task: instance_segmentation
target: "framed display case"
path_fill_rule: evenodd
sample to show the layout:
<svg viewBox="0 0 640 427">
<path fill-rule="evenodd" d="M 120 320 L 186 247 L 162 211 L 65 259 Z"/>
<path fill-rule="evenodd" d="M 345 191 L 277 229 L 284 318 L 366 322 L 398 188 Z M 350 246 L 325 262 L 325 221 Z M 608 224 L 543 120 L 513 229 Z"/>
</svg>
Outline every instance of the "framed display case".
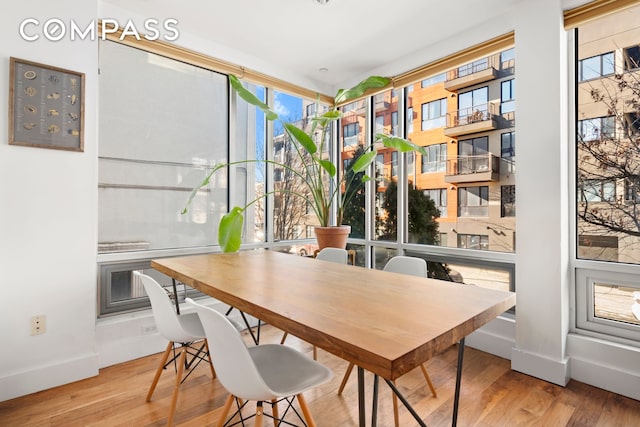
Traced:
<svg viewBox="0 0 640 427">
<path fill-rule="evenodd" d="M 84 151 L 84 74 L 60 68 L 10 57 L 9 130 L 9 144 L 74 151 Z"/>
</svg>

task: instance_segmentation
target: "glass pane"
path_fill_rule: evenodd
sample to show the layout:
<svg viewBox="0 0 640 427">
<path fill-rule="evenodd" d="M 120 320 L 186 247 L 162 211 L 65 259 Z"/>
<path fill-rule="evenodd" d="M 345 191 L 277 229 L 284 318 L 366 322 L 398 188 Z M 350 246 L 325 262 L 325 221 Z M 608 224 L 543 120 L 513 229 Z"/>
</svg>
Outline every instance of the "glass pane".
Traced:
<svg viewBox="0 0 640 427">
<path fill-rule="evenodd" d="M 636 5 L 621 12 L 602 17 L 578 27 L 578 57 L 583 80 L 591 79 L 577 84 L 577 138 L 576 143 L 577 195 L 576 199 L 577 249 L 578 257 L 583 259 L 640 264 L 640 199 L 625 196 L 625 190 L 628 186 L 627 178 L 637 176 L 640 162 L 639 137 L 634 131 L 632 118 L 640 109 L 640 86 L 636 67 L 633 63 L 638 51 L 637 47 L 640 42 L 640 6 Z M 614 67 L 614 58 L 618 58 L 624 62 Z"/>
<path fill-rule="evenodd" d="M 192 189 L 198 185 L 215 164 L 227 161 L 228 121 L 228 93 L 226 76 L 110 41 L 100 41 L 99 103 L 99 141 L 98 238 L 99 252 L 179 248 L 212 245 L 217 243 L 217 227 L 220 216 L 227 212 L 227 173 L 216 174 L 208 187 L 196 195 L 187 215 L 180 214 Z"/>
<path fill-rule="evenodd" d="M 594 317 L 639 325 L 640 325 L 640 288 L 627 287 L 603 283 L 593 283 L 594 307 Z"/>
<path fill-rule="evenodd" d="M 302 239 L 306 237 L 306 227 L 307 203 L 293 193 L 299 193 L 304 195 L 308 193 L 302 178 L 296 175 L 294 171 L 299 171 L 303 169 L 302 163 L 293 141 L 283 128 L 280 122 L 274 122 L 273 157 L 276 162 L 281 163 L 284 167 L 275 165 L 273 178 L 275 194 L 273 198 L 274 202 L 273 220 L 274 226 L 274 241 Z M 292 123 L 299 127 L 304 127 L 303 118 L 303 100 L 299 97 L 276 91 L 274 95 L 274 108 L 285 121 Z"/>
<path fill-rule="evenodd" d="M 341 121 L 341 127 L 343 131 L 340 135 L 340 148 L 342 164 L 343 168 L 341 173 L 348 169 L 350 164 L 363 154 L 363 146 L 365 143 L 365 136 L 364 132 L 366 120 L 365 100 L 359 100 L 341 107 L 344 115 Z M 342 223 L 351 226 L 351 232 L 350 237 L 355 238 L 365 238 L 365 185 L 361 182 L 365 175 L 362 173 L 354 174 L 353 172 L 349 172 L 351 176 L 346 177 L 347 180 L 354 180 L 349 189 L 351 193 L 346 196 L 347 202 L 344 207 L 344 215 Z"/>
<path fill-rule="evenodd" d="M 352 262 L 355 266 L 365 267 L 365 245 L 347 244 L 346 248 L 349 254 L 349 262 Z"/>
<path fill-rule="evenodd" d="M 258 197 L 258 201 L 247 208 L 244 213 L 245 218 L 244 222 L 245 228 L 243 235 L 244 242 L 265 242 L 265 208 L 266 204 L 265 199 L 260 197 L 265 194 L 266 179 L 266 163 L 249 163 L 235 166 L 238 194 L 246 196 L 240 202 L 244 205 Z M 265 125 L 266 121 L 264 113 L 256 107 L 250 106 L 238 96 L 236 115 L 237 124 L 236 128 L 237 134 L 236 138 L 238 143 L 236 153 L 239 159 L 248 159 L 265 160 Z M 266 95 L 264 87 L 244 83 L 246 88 L 262 101 L 266 103 Z"/>
<path fill-rule="evenodd" d="M 397 214 L 397 193 L 398 155 L 397 151 L 383 146 L 380 144 L 376 147 L 378 150 L 378 156 L 382 158 L 382 168 L 376 170 L 375 218 L 375 232 L 374 237 L 376 240 L 397 241 L 397 236 L 396 230 L 398 221 Z M 390 117 L 392 113 L 397 112 L 398 105 L 397 98 L 391 98 L 391 91 L 387 91 L 377 96 L 390 100 L 387 102 L 375 102 L 374 107 L 376 116 L 382 115 L 385 117 Z M 387 127 L 385 127 L 385 133 L 389 133 Z"/>
<path fill-rule="evenodd" d="M 596 56 L 591 58 L 585 59 L 581 62 L 582 80 L 589 80 L 601 76 L 600 64 L 601 66 L 601 60 L 600 56 Z"/>
<path fill-rule="evenodd" d="M 515 143 L 515 119 L 502 122 L 498 129 L 463 133 L 452 136 L 451 129 L 478 123 L 473 118 L 477 110 L 481 112 L 482 121 L 498 111 L 489 112 L 489 93 L 511 100 L 515 98 L 515 50 L 509 49 L 489 57 L 474 61 L 447 74 L 449 80 L 459 77 L 459 70 L 475 72 L 492 64 L 509 63 L 501 69 L 500 79 L 491 79 L 478 88 L 476 84 L 448 91 L 443 83 L 416 84 L 407 98 L 407 115 L 418 112 L 420 123 L 437 112 L 449 115 L 448 120 L 438 124 L 428 119 L 430 125 L 408 129 L 407 137 L 417 144 L 426 147 L 427 155 L 417 154 L 416 175 L 408 178 L 408 242 L 506 252 L 515 251 Z M 513 197 L 502 203 L 502 187 L 509 187 Z M 466 237 L 459 240 L 459 234 L 479 237 Z M 516 109 L 514 100 L 508 110 Z"/>
</svg>

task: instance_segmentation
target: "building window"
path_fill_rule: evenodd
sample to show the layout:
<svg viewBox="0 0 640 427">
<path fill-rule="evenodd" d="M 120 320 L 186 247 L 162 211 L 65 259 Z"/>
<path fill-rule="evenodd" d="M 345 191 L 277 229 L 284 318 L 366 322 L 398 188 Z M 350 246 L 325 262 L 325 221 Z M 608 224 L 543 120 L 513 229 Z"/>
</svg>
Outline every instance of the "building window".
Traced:
<svg viewBox="0 0 640 427">
<path fill-rule="evenodd" d="M 458 188 L 458 217 L 484 217 L 488 216 L 488 211 L 489 197 L 488 186 L 480 186 L 476 187 L 464 187 Z"/>
<path fill-rule="evenodd" d="M 507 68 L 513 65 L 513 61 L 515 60 L 515 48 L 512 48 L 507 50 L 500 53 L 500 59 L 502 66 L 502 68 Z"/>
<path fill-rule="evenodd" d="M 392 125 L 391 131 L 391 135 L 396 136 L 398 136 L 398 112 L 396 111 L 392 111 L 391 116 L 391 127 Z"/>
<path fill-rule="evenodd" d="M 345 147 L 357 145 L 358 143 L 359 123 L 351 123 L 343 126 L 343 138 Z"/>
<path fill-rule="evenodd" d="M 516 200 L 515 185 L 509 185 L 507 186 L 501 186 L 501 217 L 516 217 L 516 206 L 515 202 Z"/>
<path fill-rule="evenodd" d="M 378 133 L 384 133 L 384 115 L 377 115 L 375 119 L 375 132 Z"/>
<path fill-rule="evenodd" d="M 515 173 L 515 132 L 509 132 L 501 134 L 501 171 L 504 173 Z"/>
<path fill-rule="evenodd" d="M 438 209 L 440 213 L 441 218 L 447 217 L 447 188 L 441 188 L 439 189 L 428 189 L 423 191 L 424 194 L 430 198 Z"/>
<path fill-rule="evenodd" d="M 311 103 L 313 104 L 308 104 L 306 107 L 306 117 L 314 117 L 316 114 L 316 110 L 317 104 L 315 103 Z"/>
<path fill-rule="evenodd" d="M 446 168 L 447 150 L 447 143 L 443 143 L 439 144 L 436 144 L 425 147 L 427 154 L 422 156 L 421 173 L 443 172 Z"/>
<path fill-rule="evenodd" d="M 459 126 L 486 120 L 489 118 L 488 103 L 488 87 L 484 87 L 459 94 L 458 99 L 458 113 L 457 120 Z"/>
<path fill-rule="evenodd" d="M 458 151 L 457 170 L 458 174 L 466 174 L 480 172 L 485 172 L 490 170 L 490 156 L 488 152 L 488 137 L 485 136 L 481 137 L 458 141 Z"/>
<path fill-rule="evenodd" d="M 625 201 L 635 203 L 640 202 L 640 176 L 636 175 L 625 179 Z"/>
<path fill-rule="evenodd" d="M 446 123 L 447 101 L 446 97 L 441 99 L 422 104 L 422 130 L 426 130 L 445 127 Z"/>
<path fill-rule="evenodd" d="M 398 157 L 398 153 L 397 151 L 393 151 L 391 154 L 391 160 L 392 158 L 391 165 L 391 175 L 395 177 L 396 175 L 397 177 Z"/>
<path fill-rule="evenodd" d="M 605 117 L 599 117 L 588 119 L 578 121 L 578 139 L 583 142 L 598 141 L 615 137 L 615 117 L 611 116 L 607 116 Z"/>
<path fill-rule="evenodd" d="M 414 115 L 413 111 L 413 107 L 409 107 L 407 110 L 407 134 L 412 134 L 414 130 L 413 123 Z"/>
<path fill-rule="evenodd" d="M 579 82 L 594 79 L 613 74 L 615 70 L 614 57 L 614 52 L 609 52 L 604 54 L 598 55 L 578 61 L 578 66 Z"/>
<path fill-rule="evenodd" d="M 504 81 L 501 84 L 501 113 L 503 114 L 515 111 L 515 79 Z"/>
<path fill-rule="evenodd" d="M 632 70 L 640 68 L 640 45 L 633 45 L 635 46 L 628 47 L 623 50 L 624 65 L 625 71 Z"/>
<path fill-rule="evenodd" d="M 421 81 L 421 88 L 426 88 L 436 84 L 444 82 L 446 79 L 446 73 L 443 73 L 436 75 L 429 78 Z"/>
<path fill-rule="evenodd" d="M 457 72 L 457 76 L 458 78 L 473 74 L 487 69 L 489 66 L 489 61 L 487 57 L 482 59 L 478 60 L 460 67 L 458 67 Z"/>
<path fill-rule="evenodd" d="M 481 250 L 489 250 L 489 242 L 488 235 L 464 234 L 458 234 L 457 242 L 458 244 L 458 248 L 470 249 Z"/>
<path fill-rule="evenodd" d="M 382 154 L 377 154 L 376 157 L 375 163 L 376 173 L 376 177 L 379 178 L 390 178 L 384 174 L 384 155 Z"/>
<path fill-rule="evenodd" d="M 606 180 L 594 179 L 592 180 L 587 180 L 582 183 L 580 190 L 580 201 L 585 202 L 611 202 L 616 200 L 616 187 L 614 181 Z"/>
</svg>

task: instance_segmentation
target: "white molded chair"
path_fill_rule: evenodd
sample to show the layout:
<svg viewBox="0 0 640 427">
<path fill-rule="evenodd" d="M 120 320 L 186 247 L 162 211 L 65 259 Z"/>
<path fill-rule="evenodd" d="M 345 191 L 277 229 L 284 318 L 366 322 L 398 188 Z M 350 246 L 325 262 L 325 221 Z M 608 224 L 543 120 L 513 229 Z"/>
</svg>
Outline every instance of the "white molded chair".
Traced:
<svg viewBox="0 0 640 427">
<path fill-rule="evenodd" d="M 212 345 L 211 356 L 215 363 L 219 381 L 230 394 L 225 404 L 217 425 L 220 427 L 224 425 L 234 399 L 257 401 L 255 427 L 262 427 L 263 416 L 273 416 L 275 426 L 280 425 L 278 417 L 278 401 L 285 399 L 290 406 L 293 402 L 293 396 L 297 398 L 308 426 L 316 426 L 302 393 L 328 381 L 333 377 L 332 371 L 292 348 L 277 344 L 263 344 L 252 347 L 247 347 L 238 331 L 224 315 L 208 307 L 198 304 L 187 297 L 186 302 L 195 308 L 204 328 L 207 339 Z M 272 415 L 264 414 L 262 405 L 265 401 L 272 406 Z M 239 414 L 240 410 L 248 402 L 244 402 L 239 410 L 231 418 Z"/>
<path fill-rule="evenodd" d="M 428 278 L 427 264 L 425 260 L 417 257 L 401 256 L 395 256 L 386 263 L 383 269 L 385 271 Z M 420 367 L 427 383 L 433 396 L 438 397 L 434 386 L 423 362 Z M 342 393 L 355 364 L 350 363 L 346 371 L 338 391 L 338 395 Z M 398 409 L 397 396 L 393 392 L 393 402 L 395 426 L 399 427 Z"/>
<path fill-rule="evenodd" d="M 182 376 L 186 367 L 189 372 L 202 360 L 207 359 L 211 369 L 212 377 L 216 378 L 216 374 L 210 359 L 208 344 L 205 338 L 205 334 L 197 313 L 177 314 L 168 294 L 158 282 L 149 276 L 134 270 L 133 274 L 141 281 L 150 300 L 156 325 L 159 333 L 169 341 L 155 374 L 153 381 L 146 397 L 146 402 L 150 401 L 162 372 L 168 364 L 177 360 L 177 369 L 176 380 L 169 413 L 166 425 L 172 425 L 181 383 L 187 378 Z M 180 344 L 178 356 L 174 353 L 173 359 L 169 360 L 170 355 L 176 344 Z M 201 342 L 200 347 L 193 346 L 193 342 Z"/>
<path fill-rule="evenodd" d="M 338 263 L 347 264 L 348 262 L 348 253 L 346 249 L 339 248 L 335 248 L 327 247 L 318 252 L 315 259 L 326 261 Z"/>
<path fill-rule="evenodd" d="M 348 253 L 346 249 L 340 248 L 336 248 L 326 247 L 319 251 L 315 257 L 316 261 L 317 260 L 332 262 L 346 264 L 348 263 Z M 313 359 L 317 361 L 317 349 L 315 345 L 313 347 Z M 284 344 L 289 333 L 285 332 L 281 340 L 280 344 Z"/>
</svg>

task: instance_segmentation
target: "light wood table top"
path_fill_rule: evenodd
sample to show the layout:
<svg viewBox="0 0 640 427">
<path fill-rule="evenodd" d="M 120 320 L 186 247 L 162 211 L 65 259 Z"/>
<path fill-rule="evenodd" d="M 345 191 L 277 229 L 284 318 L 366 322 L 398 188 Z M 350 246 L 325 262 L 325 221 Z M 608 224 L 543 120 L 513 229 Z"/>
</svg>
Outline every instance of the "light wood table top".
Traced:
<svg viewBox="0 0 640 427">
<path fill-rule="evenodd" d="M 327 262 L 265 250 L 189 256 L 153 260 L 151 266 L 159 271 L 207 294 L 384 378 L 393 380 L 456 343 L 472 332 L 515 305 L 515 293 L 449 282 Z"/>
</svg>

